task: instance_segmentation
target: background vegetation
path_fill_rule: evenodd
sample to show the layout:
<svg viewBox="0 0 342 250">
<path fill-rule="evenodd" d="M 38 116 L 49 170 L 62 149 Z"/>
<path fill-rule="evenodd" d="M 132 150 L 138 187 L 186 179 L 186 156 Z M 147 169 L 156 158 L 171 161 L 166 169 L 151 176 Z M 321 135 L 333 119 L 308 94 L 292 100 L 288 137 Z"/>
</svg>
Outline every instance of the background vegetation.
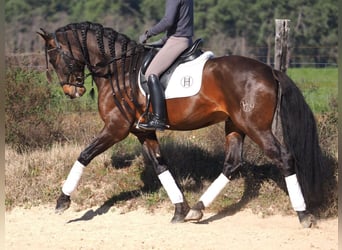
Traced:
<svg viewBox="0 0 342 250">
<path fill-rule="evenodd" d="M 290 0 L 286 1 L 264 0 L 194 0 L 195 10 L 195 36 L 204 38 L 206 48 L 212 50 L 219 55 L 230 53 L 255 57 L 269 64 L 273 62 L 274 34 L 274 19 L 291 19 L 291 62 L 293 66 L 305 65 L 315 63 L 315 65 L 337 64 L 337 23 L 338 17 L 336 0 Z M 36 33 L 41 27 L 52 32 L 57 28 L 72 22 L 89 21 L 101 23 L 129 36 L 133 39 L 138 39 L 139 34 L 158 21 L 164 15 L 164 1 L 144 0 L 94 0 L 90 1 L 82 0 L 62 0 L 58 1 L 52 0 L 47 1 L 37 0 L 6 0 L 5 5 L 6 35 L 6 51 L 19 53 L 26 52 L 36 52 L 42 50 L 42 44 Z"/>
</svg>

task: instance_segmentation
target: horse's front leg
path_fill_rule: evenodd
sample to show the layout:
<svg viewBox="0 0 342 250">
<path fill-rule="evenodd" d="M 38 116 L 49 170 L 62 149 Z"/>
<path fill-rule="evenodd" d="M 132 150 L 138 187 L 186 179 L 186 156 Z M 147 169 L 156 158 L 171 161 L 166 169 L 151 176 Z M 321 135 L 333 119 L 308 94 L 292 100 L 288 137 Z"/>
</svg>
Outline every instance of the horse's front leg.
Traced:
<svg viewBox="0 0 342 250">
<path fill-rule="evenodd" d="M 82 175 L 84 168 L 90 163 L 93 158 L 107 150 L 111 146 L 120 141 L 128 135 L 128 132 L 120 132 L 119 128 L 115 130 L 105 127 L 96 139 L 93 140 L 80 154 L 77 160 L 72 167 L 67 178 L 62 187 L 62 192 L 57 201 L 55 212 L 57 213 L 61 213 L 69 208 L 71 201 L 70 197 L 71 193 L 75 190 Z M 112 131 L 117 131 L 114 135 Z"/>
<path fill-rule="evenodd" d="M 163 187 L 166 191 L 170 200 L 175 206 L 175 210 L 174 215 L 171 221 L 173 223 L 185 222 L 183 221 L 190 208 L 184 196 L 177 183 L 168 169 L 165 161 L 161 155 L 160 150 L 160 146 L 154 131 L 148 131 L 150 132 L 138 133 L 140 132 L 134 133 L 138 138 L 143 147 L 144 151 L 152 163 L 155 171 Z"/>
</svg>

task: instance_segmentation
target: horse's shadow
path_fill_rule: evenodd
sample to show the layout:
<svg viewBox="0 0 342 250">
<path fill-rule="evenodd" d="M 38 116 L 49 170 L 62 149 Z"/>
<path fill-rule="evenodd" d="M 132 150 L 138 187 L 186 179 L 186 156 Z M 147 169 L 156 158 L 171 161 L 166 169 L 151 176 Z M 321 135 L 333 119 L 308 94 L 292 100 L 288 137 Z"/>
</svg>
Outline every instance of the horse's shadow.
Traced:
<svg viewBox="0 0 342 250">
<path fill-rule="evenodd" d="M 219 151 L 214 154 L 209 154 L 202 149 L 192 145 L 191 147 L 182 147 L 173 144 L 166 145 L 164 155 L 173 155 L 177 152 L 182 152 L 182 161 L 174 157 L 167 161 L 171 172 L 177 181 L 191 177 L 194 181 L 191 185 L 179 186 L 185 191 L 198 191 L 203 189 L 203 180 L 212 181 L 220 174 L 222 170 L 224 153 Z M 258 197 L 263 183 L 267 181 L 272 180 L 281 189 L 285 192 L 287 191 L 284 179 L 279 170 L 272 164 L 265 164 L 257 165 L 249 163 L 245 163 L 234 173 L 233 178 L 244 178 L 244 190 L 240 200 L 236 203 L 224 208 L 216 214 L 197 223 L 206 224 L 221 219 L 227 216 L 231 216 L 240 211 L 252 200 Z M 127 191 L 111 197 L 95 210 L 91 209 L 84 213 L 80 218 L 72 219 L 68 223 L 91 220 L 95 217 L 106 213 L 118 202 L 127 201 L 140 196 L 145 193 L 149 193 L 157 191 L 161 186 L 157 177 L 149 162 L 145 162 L 145 169 L 140 176 L 144 184 L 142 188 L 131 191 Z M 316 207 L 312 212 L 318 215 L 328 209 L 331 203 L 335 201 L 331 197 L 331 190 L 335 190 L 337 186 L 336 180 L 334 177 L 336 161 L 328 156 L 324 156 L 324 166 L 331 166 L 326 168 L 323 182 L 325 185 L 325 200 L 322 202 L 323 206 Z M 120 158 L 112 157 L 112 165 L 117 168 L 127 167 L 127 158 L 133 158 L 137 156 L 132 154 L 124 160 Z"/>
<path fill-rule="evenodd" d="M 279 171 L 278 171 L 274 165 L 270 164 L 258 165 L 254 165 L 247 163 L 237 172 L 236 172 L 233 178 L 237 176 L 244 178 L 244 191 L 241 198 L 238 202 L 224 208 L 217 213 L 206 219 L 202 220 L 197 224 L 207 224 L 212 222 L 216 220 L 219 220 L 227 216 L 231 216 L 242 210 L 243 208 L 247 206 L 249 202 L 258 197 L 263 183 L 270 180 L 274 181 L 279 188 L 286 192 L 286 187 L 285 182 Z"/>
<path fill-rule="evenodd" d="M 92 220 L 94 217 L 107 213 L 114 204 L 120 201 L 126 201 L 134 198 L 140 196 L 141 192 L 140 190 L 133 190 L 135 191 L 123 192 L 118 195 L 112 197 L 103 203 L 100 207 L 95 210 L 91 209 L 89 210 L 79 218 L 70 220 L 66 223 L 70 223 L 80 221 L 85 221 Z"/>
</svg>

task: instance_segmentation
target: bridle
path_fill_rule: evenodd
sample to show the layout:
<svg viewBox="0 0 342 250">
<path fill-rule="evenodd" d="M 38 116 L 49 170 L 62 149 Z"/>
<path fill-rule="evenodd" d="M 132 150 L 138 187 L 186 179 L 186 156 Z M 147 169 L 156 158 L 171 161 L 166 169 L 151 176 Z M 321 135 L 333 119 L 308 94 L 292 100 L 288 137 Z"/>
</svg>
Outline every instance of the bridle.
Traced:
<svg viewBox="0 0 342 250">
<path fill-rule="evenodd" d="M 56 52 L 60 54 L 61 58 L 63 59 L 66 66 L 63 70 L 66 74 L 67 76 L 67 80 L 65 81 L 60 81 L 60 85 L 63 87 L 64 85 L 68 85 L 76 87 L 84 87 L 84 83 L 85 79 L 92 73 L 90 73 L 84 76 L 83 71 L 84 71 L 85 63 L 80 60 L 76 59 L 72 54 L 72 50 L 71 49 L 69 53 L 63 50 L 60 44 L 57 39 L 56 34 L 57 33 L 53 33 L 53 38 L 55 42 L 56 46 L 55 48 L 48 49 L 47 45 L 45 48 L 46 64 L 46 70 L 48 73 L 48 55 L 51 59 L 53 56 L 49 54 L 55 52 Z M 72 76 L 76 76 L 75 77 L 77 81 L 75 82 L 70 82 L 70 80 Z M 82 72 L 83 76 L 81 77 L 76 74 L 76 72 Z"/>
<path fill-rule="evenodd" d="M 140 44 L 133 44 L 128 48 L 129 39 L 110 29 L 105 30 L 109 49 L 109 54 L 105 54 L 103 39 L 104 31 L 103 27 L 98 25 L 92 30 L 97 41 L 97 45 L 102 59 L 103 60 L 91 65 L 87 43 L 87 33 L 90 27 L 88 22 L 77 25 L 73 25 L 67 28 L 61 29 L 48 35 L 44 30 L 46 44 L 45 48 L 46 64 L 46 74 L 50 83 L 51 79 L 48 68 L 48 56 L 53 65 L 56 66 L 58 55 L 63 61 L 63 67 L 59 67 L 59 70 L 64 76 L 65 81 L 59 82 L 62 87 L 66 85 L 77 87 L 84 88 L 84 81 L 88 76 L 92 76 L 92 88 L 89 93 L 92 98 L 94 98 L 94 78 L 106 78 L 112 90 L 112 94 L 115 104 L 126 119 L 128 119 L 127 112 L 134 114 L 134 112 L 124 96 L 128 97 L 135 107 L 141 108 L 136 96 L 137 87 L 133 84 L 137 81 L 137 71 L 141 58 L 144 54 L 145 48 Z M 75 43 L 78 48 L 79 55 L 74 56 L 75 51 L 72 46 L 68 31 L 73 33 Z M 118 40 L 121 45 L 121 53 L 117 53 L 115 46 Z M 58 40 L 57 34 L 62 34 L 64 43 L 62 47 Z M 49 46 L 48 39 L 52 39 L 55 43 L 53 47 Z M 90 73 L 85 75 L 84 70 L 86 66 Z M 128 64 L 125 63 L 127 58 L 130 58 Z M 129 89 L 125 82 L 128 80 L 129 84 Z M 126 71 L 126 64 L 129 71 L 129 75 Z M 128 75 L 129 79 L 125 80 Z M 55 59 L 54 63 L 51 59 Z M 68 82 L 72 80 L 75 82 Z"/>
<path fill-rule="evenodd" d="M 48 73 L 48 56 L 50 52 L 57 51 L 67 65 L 66 69 L 67 79 L 68 80 L 60 82 L 60 86 L 68 85 L 78 87 L 84 87 L 84 82 L 87 77 L 91 76 L 104 77 L 108 78 L 108 74 L 99 74 L 94 72 L 98 67 L 102 68 L 114 62 L 122 59 L 124 55 L 120 55 L 116 57 L 113 57 L 109 60 L 105 62 L 100 62 L 95 65 L 91 65 L 90 63 L 85 60 L 85 62 L 74 57 L 72 51 L 71 46 L 68 39 L 69 53 L 63 50 L 56 36 L 56 33 L 52 33 L 53 38 L 56 45 L 55 48 L 48 49 L 47 44 L 45 48 L 46 64 L 46 70 Z M 82 77 L 76 76 L 74 72 L 83 72 L 86 64 L 90 72 Z M 79 80 L 75 83 L 69 82 L 72 75 L 73 75 Z M 129 51 L 134 49 L 140 45 L 136 45 L 121 54 L 125 54 Z M 128 57 L 130 56 L 125 56 Z"/>
</svg>

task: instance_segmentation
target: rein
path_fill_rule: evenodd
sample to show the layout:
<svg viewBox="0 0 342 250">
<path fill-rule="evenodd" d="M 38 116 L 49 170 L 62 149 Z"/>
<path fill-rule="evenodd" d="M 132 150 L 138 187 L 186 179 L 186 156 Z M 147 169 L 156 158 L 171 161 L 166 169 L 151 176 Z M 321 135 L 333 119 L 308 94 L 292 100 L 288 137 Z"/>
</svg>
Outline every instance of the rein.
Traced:
<svg viewBox="0 0 342 250">
<path fill-rule="evenodd" d="M 134 50 L 140 45 L 138 44 L 129 49 L 125 51 L 120 55 L 116 57 L 111 57 L 110 60 L 106 61 L 100 62 L 93 66 L 94 67 L 101 67 L 99 68 L 104 67 L 110 65 L 110 64 L 119 60 L 122 60 L 124 58 L 128 58 L 133 56 L 137 54 L 133 54 L 133 53 L 127 56 L 125 54 L 130 51 Z"/>
</svg>

